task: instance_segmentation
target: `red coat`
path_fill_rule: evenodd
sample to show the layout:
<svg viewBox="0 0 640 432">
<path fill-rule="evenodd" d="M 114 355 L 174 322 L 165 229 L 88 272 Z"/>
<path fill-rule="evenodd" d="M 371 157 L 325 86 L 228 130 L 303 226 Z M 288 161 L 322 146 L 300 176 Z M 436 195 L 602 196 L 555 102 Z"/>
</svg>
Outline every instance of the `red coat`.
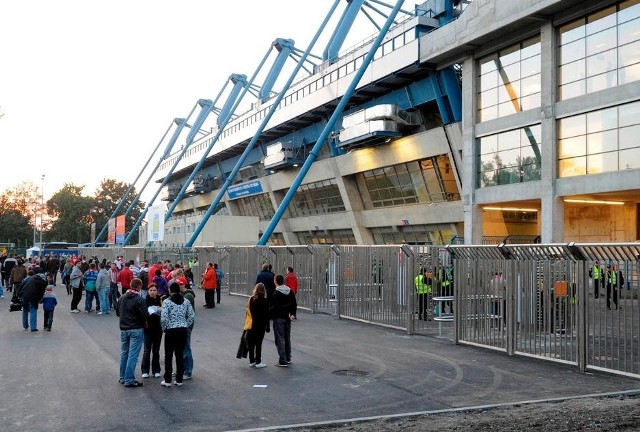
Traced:
<svg viewBox="0 0 640 432">
<path fill-rule="evenodd" d="M 217 289 L 217 276 L 214 268 L 212 267 L 208 267 L 203 276 L 203 279 L 202 288 L 206 290 L 210 289 L 213 290 Z"/>
<path fill-rule="evenodd" d="M 295 295 L 297 295 L 298 289 L 298 280 L 296 276 L 293 272 L 289 273 L 285 276 L 284 284 L 289 287 L 294 294 Z"/>
<path fill-rule="evenodd" d="M 124 267 L 118 274 L 117 281 L 121 284 L 123 288 L 129 289 L 130 287 L 131 282 L 134 278 L 133 272 L 127 267 Z"/>
</svg>

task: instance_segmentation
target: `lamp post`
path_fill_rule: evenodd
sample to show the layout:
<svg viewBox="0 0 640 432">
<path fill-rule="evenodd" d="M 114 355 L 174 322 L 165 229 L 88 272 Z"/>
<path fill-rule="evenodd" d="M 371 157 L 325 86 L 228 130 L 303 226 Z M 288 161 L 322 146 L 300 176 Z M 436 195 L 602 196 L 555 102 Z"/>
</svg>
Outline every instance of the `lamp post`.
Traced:
<svg viewBox="0 0 640 432">
<path fill-rule="evenodd" d="M 44 173 L 41 177 L 41 186 L 42 184 L 41 191 L 41 213 L 40 211 L 41 216 L 40 237 L 40 247 L 42 248 L 43 225 L 44 207 L 44 182 L 45 176 Z"/>
</svg>

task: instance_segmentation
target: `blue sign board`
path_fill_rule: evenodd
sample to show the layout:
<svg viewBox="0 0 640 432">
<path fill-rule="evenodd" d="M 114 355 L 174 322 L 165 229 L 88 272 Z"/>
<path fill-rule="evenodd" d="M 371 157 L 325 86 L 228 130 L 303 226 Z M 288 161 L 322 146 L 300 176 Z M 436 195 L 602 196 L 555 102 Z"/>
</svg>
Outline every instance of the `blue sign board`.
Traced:
<svg viewBox="0 0 640 432">
<path fill-rule="evenodd" d="M 260 181 L 254 181 L 238 185 L 228 188 L 227 193 L 229 199 L 235 199 L 263 192 L 262 186 Z"/>
</svg>

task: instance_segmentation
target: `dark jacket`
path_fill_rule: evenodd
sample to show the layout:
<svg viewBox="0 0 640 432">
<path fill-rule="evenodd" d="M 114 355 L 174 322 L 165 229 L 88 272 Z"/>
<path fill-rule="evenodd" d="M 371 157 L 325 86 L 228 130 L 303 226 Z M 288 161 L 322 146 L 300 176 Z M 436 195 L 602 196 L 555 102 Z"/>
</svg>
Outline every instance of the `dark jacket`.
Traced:
<svg viewBox="0 0 640 432">
<path fill-rule="evenodd" d="M 45 293 L 46 288 L 48 284 L 46 277 L 44 273 L 39 273 L 28 279 L 21 288 L 20 293 L 21 298 L 28 301 L 37 308 L 38 303 L 41 301 Z"/>
<path fill-rule="evenodd" d="M 252 322 L 252 326 L 251 330 L 257 329 L 263 331 L 265 330 L 269 323 L 269 301 L 265 298 L 252 296 L 249 300 L 249 308 L 251 315 Z"/>
<path fill-rule="evenodd" d="M 295 296 L 288 286 L 284 285 L 276 287 L 273 295 L 271 296 L 270 307 L 270 318 L 274 320 L 277 319 L 284 319 L 289 320 L 289 316 L 291 315 L 295 316 L 297 312 L 297 304 Z"/>
<path fill-rule="evenodd" d="M 127 291 L 118 301 L 116 312 L 120 319 L 120 330 L 128 330 L 143 329 L 149 317 L 149 315 L 145 301 L 139 294 L 135 294 Z"/>
<path fill-rule="evenodd" d="M 162 331 L 160 323 L 160 315 L 155 313 L 148 316 L 146 330 L 154 332 L 160 332 Z M 147 296 L 145 300 L 146 307 L 153 306 L 161 306 L 161 299 L 157 295 L 155 299 L 149 296 Z"/>
<path fill-rule="evenodd" d="M 267 270 L 264 270 L 257 274 L 256 283 L 263 283 L 265 287 L 267 294 L 267 298 L 271 297 L 276 289 L 274 279 L 275 274 Z"/>
<path fill-rule="evenodd" d="M 192 289 L 188 288 L 188 290 L 187 288 L 183 294 L 182 292 L 183 297 L 189 301 L 194 309 L 195 311 L 195 293 Z"/>
</svg>

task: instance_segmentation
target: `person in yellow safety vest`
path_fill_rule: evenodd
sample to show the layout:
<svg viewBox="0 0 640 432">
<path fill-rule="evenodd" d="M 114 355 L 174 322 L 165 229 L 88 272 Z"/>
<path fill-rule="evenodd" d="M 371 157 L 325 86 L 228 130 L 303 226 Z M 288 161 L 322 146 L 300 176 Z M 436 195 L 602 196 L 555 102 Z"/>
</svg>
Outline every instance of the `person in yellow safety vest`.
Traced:
<svg viewBox="0 0 640 432">
<path fill-rule="evenodd" d="M 453 296 L 453 264 L 448 264 L 445 268 L 441 268 L 438 273 L 438 278 L 440 282 L 441 288 L 441 296 Z M 453 302 L 445 302 L 443 305 L 443 309 L 442 313 L 446 313 L 446 307 L 449 306 L 449 313 L 453 313 Z"/>
<path fill-rule="evenodd" d="M 597 299 L 599 298 L 599 290 L 600 286 L 603 282 L 604 276 L 604 272 L 602 268 L 601 269 L 597 260 L 592 267 L 589 272 L 590 278 L 591 276 L 593 280 L 594 294 L 594 298 Z"/>
<path fill-rule="evenodd" d="M 618 309 L 618 288 L 624 285 L 624 278 L 621 271 L 618 271 L 615 265 L 608 264 L 607 267 L 606 281 L 607 303 L 607 309 L 610 310 L 611 308 L 611 294 L 613 290 L 613 300 L 616 310 Z"/>
<path fill-rule="evenodd" d="M 419 320 L 429 320 L 427 313 L 429 296 L 431 295 L 432 289 L 432 279 L 429 275 L 426 269 L 421 269 L 419 273 L 415 278 L 415 286 L 416 292 L 418 299 L 418 308 Z"/>
</svg>

